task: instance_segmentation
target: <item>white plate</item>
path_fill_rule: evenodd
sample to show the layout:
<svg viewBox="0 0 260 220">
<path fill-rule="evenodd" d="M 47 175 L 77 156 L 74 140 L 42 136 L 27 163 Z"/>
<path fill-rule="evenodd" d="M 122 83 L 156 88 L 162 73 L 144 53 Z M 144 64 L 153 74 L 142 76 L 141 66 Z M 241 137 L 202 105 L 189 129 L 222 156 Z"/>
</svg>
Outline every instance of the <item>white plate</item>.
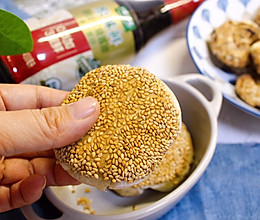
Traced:
<svg viewBox="0 0 260 220">
<path fill-rule="evenodd" d="M 208 49 L 206 43 L 210 35 L 214 29 L 224 23 L 228 19 L 232 20 L 241 21 L 247 19 L 251 19 L 256 14 L 256 10 L 260 7 L 260 0 L 208 0 L 201 4 L 194 13 L 191 18 L 187 28 L 187 38 L 188 48 L 190 52 L 192 58 L 200 73 L 209 77 L 215 81 L 215 82 L 222 91 L 225 98 L 230 102 L 239 108 L 257 117 L 260 117 L 260 110 L 249 105 L 244 102 L 237 96 L 235 92 L 234 83 L 236 79 L 236 75 L 232 73 L 227 73 L 215 66 L 212 62 L 210 58 Z"/>
</svg>

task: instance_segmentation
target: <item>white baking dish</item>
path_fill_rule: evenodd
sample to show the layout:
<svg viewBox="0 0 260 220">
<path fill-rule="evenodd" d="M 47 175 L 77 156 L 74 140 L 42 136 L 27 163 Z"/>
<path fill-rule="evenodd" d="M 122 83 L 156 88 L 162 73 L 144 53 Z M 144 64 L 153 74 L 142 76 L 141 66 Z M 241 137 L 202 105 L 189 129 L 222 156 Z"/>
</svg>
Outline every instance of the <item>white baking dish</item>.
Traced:
<svg viewBox="0 0 260 220">
<path fill-rule="evenodd" d="M 65 220 L 74 219 L 80 220 L 84 219 L 93 220 L 124 220 L 129 219 L 133 220 L 138 219 L 157 219 L 166 213 L 176 205 L 195 184 L 199 179 L 206 169 L 211 160 L 215 150 L 217 138 L 217 119 L 222 103 L 222 95 L 220 91 L 216 86 L 213 81 L 203 75 L 195 74 L 188 74 L 162 80 L 173 90 L 179 102 L 182 110 L 183 120 L 187 126 L 192 136 L 195 150 L 195 160 L 192 170 L 184 182 L 175 189 L 168 193 L 161 193 L 148 190 L 143 194 L 137 197 L 127 198 L 121 197 L 110 191 L 103 192 L 91 187 L 82 184 L 75 187 L 71 186 L 61 187 L 49 187 L 45 189 L 45 193 L 50 202 L 60 210 L 63 214 L 59 219 Z M 77 205 L 77 199 L 83 196 L 91 200 L 91 208 L 96 211 L 94 216 L 83 212 L 83 207 Z M 35 212 L 31 205 L 22 208 L 23 213 L 27 219 L 43 220 Z M 91 193 L 86 193 L 85 190 L 87 187 L 91 189 Z M 134 205 L 137 210 L 132 210 Z"/>
</svg>

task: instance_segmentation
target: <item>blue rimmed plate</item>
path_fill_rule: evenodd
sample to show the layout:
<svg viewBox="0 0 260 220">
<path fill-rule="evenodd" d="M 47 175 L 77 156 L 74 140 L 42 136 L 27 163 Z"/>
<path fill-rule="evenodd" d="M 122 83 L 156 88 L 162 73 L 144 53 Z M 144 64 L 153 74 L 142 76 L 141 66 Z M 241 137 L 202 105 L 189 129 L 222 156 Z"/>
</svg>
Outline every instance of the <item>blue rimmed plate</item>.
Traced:
<svg viewBox="0 0 260 220">
<path fill-rule="evenodd" d="M 256 13 L 257 9 L 260 8 L 260 0 L 207 0 L 199 6 L 192 16 L 187 27 L 187 42 L 189 51 L 194 62 L 201 74 L 205 75 L 214 80 L 223 93 L 224 98 L 239 108 L 257 117 L 260 117 L 260 110 L 249 105 L 242 101 L 236 94 L 234 85 L 237 76 L 235 74 L 226 72 L 217 67 L 212 63 L 207 46 L 207 42 L 213 30 L 222 24 L 228 19 L 238 21 L 252 19 Z"/>
</svg>

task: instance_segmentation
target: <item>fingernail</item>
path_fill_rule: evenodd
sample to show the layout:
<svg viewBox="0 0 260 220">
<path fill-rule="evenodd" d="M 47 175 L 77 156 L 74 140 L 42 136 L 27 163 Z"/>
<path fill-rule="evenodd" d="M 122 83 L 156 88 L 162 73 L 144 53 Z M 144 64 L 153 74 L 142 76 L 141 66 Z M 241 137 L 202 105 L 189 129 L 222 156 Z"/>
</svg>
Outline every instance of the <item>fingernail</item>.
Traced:
<svg viewBox="0 0 260 220">
<path fill-rule="evenodd" d="M 42 190 L 46 187 L 47 181 L 46 177 L 44 175 L 43 177 L 44 179 L 44 183 L 42 187 Z"/>
<path fill-rule="evenodd" d="M 35 174 L 31 176 L 30 175 L 32 183 L 34 187 L 41 188 L 42 191 L 46 186 L 47 182 L 47 181 L 46 177 L 38 174 Z"/>
<path fill-rule="evenodd" d="M 96 99 L 92 97 L 86 97 L 70 105 L 69 106 L 69 110 L 71 114 L 72 114 L 74 118 L 79 119 L 83 119 L 88 117 L 92 115 L 96 111 L 97 105 L 98 104 Z"/>
</svg>

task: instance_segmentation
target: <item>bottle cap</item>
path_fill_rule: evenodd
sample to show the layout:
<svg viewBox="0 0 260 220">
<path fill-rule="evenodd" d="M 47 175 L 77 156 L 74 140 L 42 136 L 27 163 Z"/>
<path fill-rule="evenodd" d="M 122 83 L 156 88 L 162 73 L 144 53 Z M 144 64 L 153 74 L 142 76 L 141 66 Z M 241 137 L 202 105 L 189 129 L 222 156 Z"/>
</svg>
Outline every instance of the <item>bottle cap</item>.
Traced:
<svg viewBox="0 0 260 220">
<path fill-rule="evenodd" d="M 173 22 L 176 23 L 182 20 L 191 15 L 194 11 L 204 0 L 165 0 L 163 1 L 167 4 L 162 8 L 161 7 L 161 12 L 164 13 L 168 11 L 170 11 L 172 16 Z"/>
</svg>

